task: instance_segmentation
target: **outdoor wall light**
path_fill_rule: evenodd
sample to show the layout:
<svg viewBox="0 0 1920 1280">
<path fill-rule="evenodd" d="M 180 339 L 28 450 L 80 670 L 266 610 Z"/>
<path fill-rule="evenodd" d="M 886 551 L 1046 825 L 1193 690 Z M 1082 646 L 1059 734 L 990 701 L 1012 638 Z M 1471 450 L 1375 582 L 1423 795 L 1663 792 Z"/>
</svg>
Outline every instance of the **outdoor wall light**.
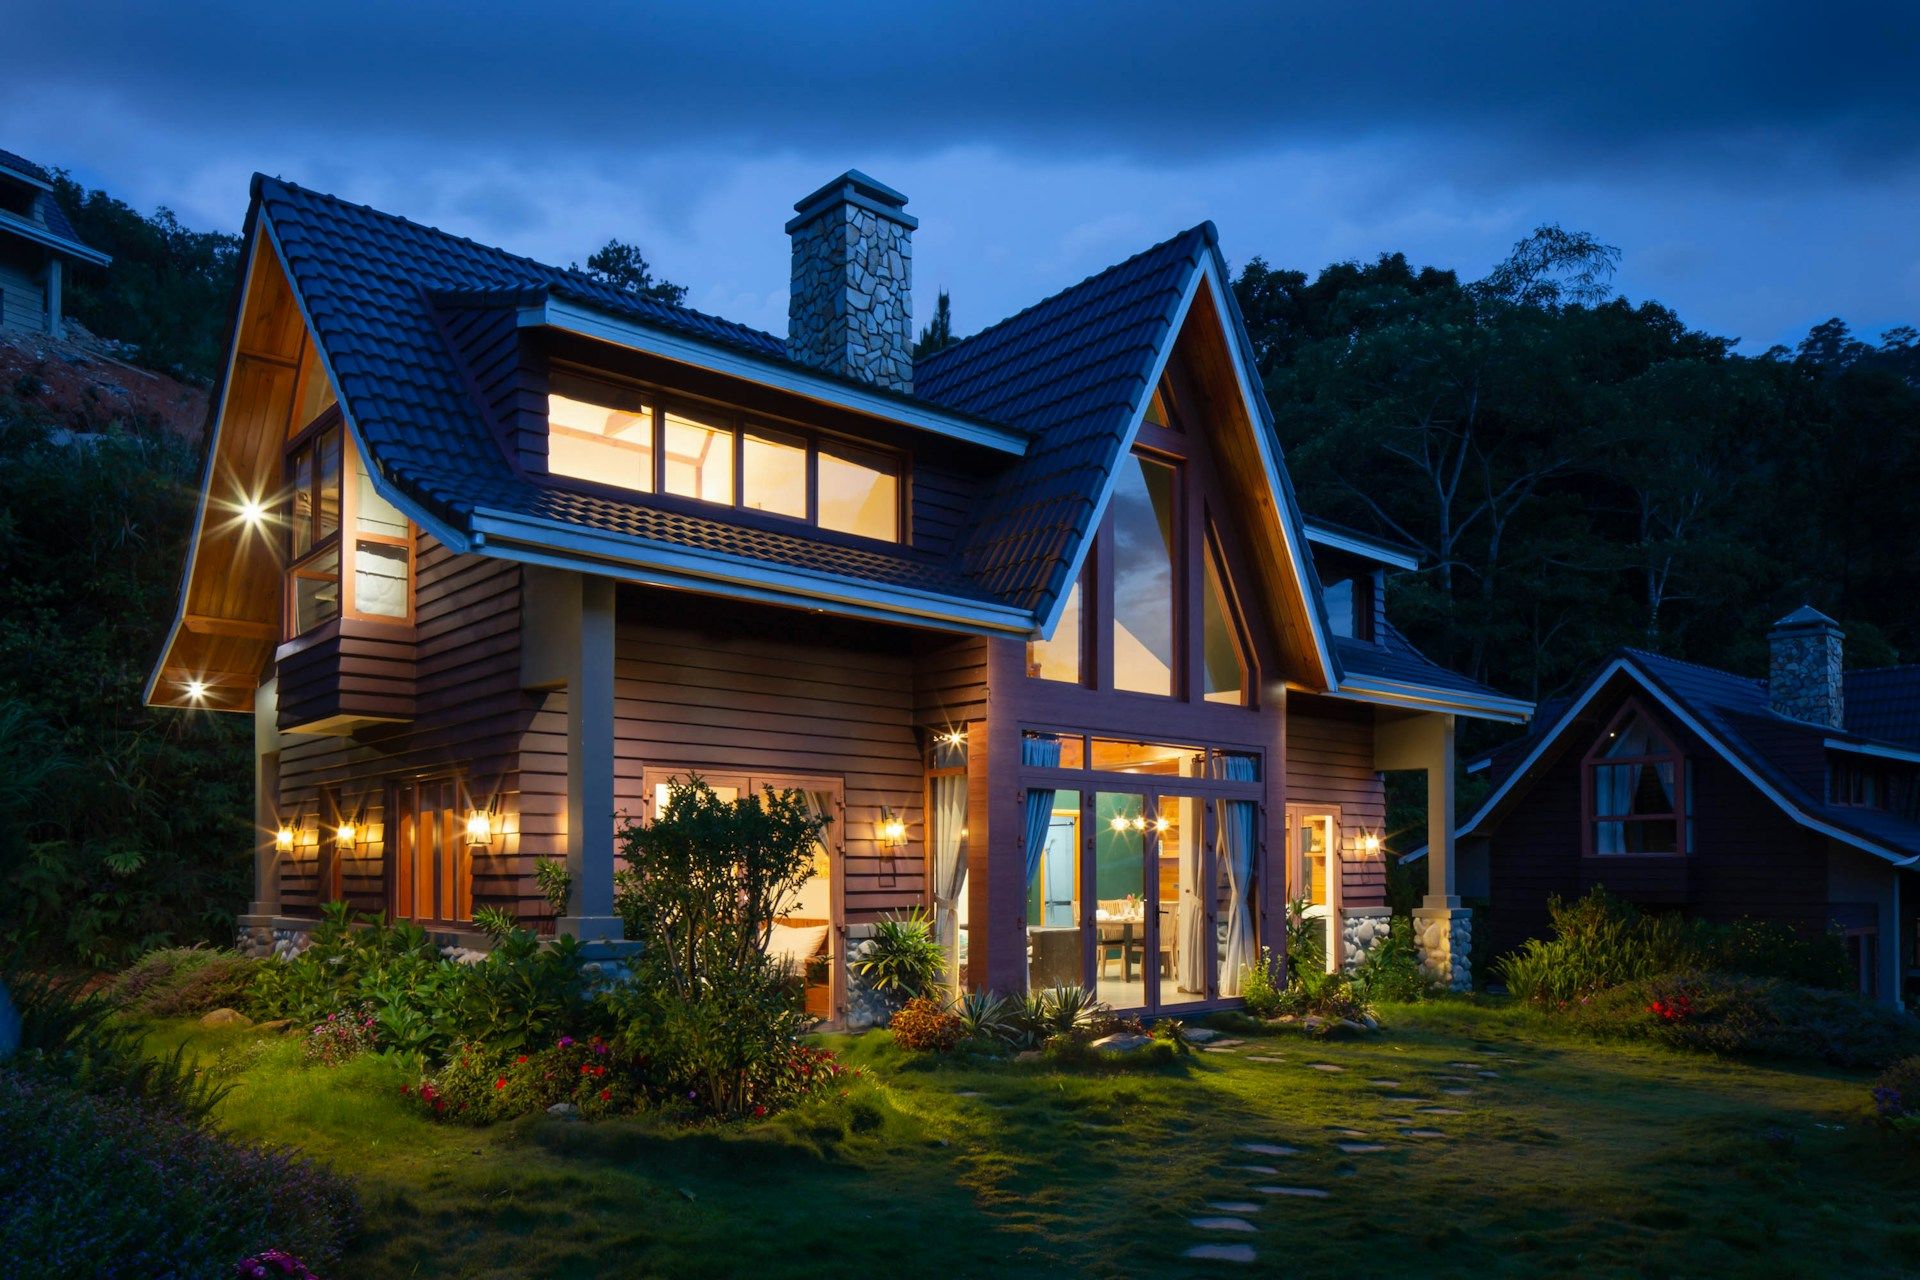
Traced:
<svg viewBox="0 0 1920 1280">
<path fill-rule="evenodd" d="M 889 808 L 883 806 L 880 820 L 876 825 L 878 842 L 885 848 L 897 849 L 906 845 L 907 829 L 905 822 Z"/>
<path fill-rule="evenodd" d="M 238 510 L 240 517 L 244 523 L 251 527 L 258 527 L 263 523 L 266 517 L 266 508 L 257 499 L 250 497 L 243 500 L 239 505 Z"/>
<path fill-rule="evenodd" d="M 185 687 L 187 696 L 190 700 L 199 701 L 205 698 L 207 691 L 207 686 L 204 681 L 197 679 L 187 680 Z"/>
<path fill-rule="evenodd" d="M 466 842 L 470 848 L 482 848 L 491 846 L 495 834 L 492 819 L 486 811 L 475 808 L 468 811 L 465 822 Z"/>
<path fill-rule="evenodd" d="M 355 823 L 349 820 L 340 823 L 336 831 L 336 843 L 340 849 L 349 850 L 354 847 L 358 832 Z"/>
<path fill-rule="evenodd" d="M 951 729 L 939 734 L 938 741 L 943 745 L 949 748 L 958 748 L 964 745 L 966 741 L 966 732 L 961 729 Z"/>
<path fill-rule="evenodd" d="M 295 840 L 295 833 L 293 827 L 287 824 L 282 824 L 277 830 L 274 837 L 274 844 L 276 851 L 283 853 L 289 853 L 293 851 Z"/>
<path fill-rule="evenodd" d="M 1380 851 L 1381 841 L 1378 835 L 1373 833 L 1365 833 L 1359 839 L 1359 848 L 1362 853 L 1368 856 L 1376 855 Z"/>
</svg>

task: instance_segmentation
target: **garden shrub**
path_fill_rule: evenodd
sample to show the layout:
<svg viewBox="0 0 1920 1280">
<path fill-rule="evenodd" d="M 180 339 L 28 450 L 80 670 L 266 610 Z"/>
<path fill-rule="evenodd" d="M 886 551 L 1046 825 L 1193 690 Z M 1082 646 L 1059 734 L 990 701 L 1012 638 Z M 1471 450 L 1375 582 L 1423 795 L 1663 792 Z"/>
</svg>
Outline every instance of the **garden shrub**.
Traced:
<svg viewBox="0 0 1920 1280">
<path fill-rule="evenodd" d="M 1830 991 L 1779 980 L 1703 972 L 1664 975 L 1616 987 L 1570 1005 L 1568 1015 L 1581 1029 L 1603 1035 L 1647 1038 L 1679 1048 L 1736 1056 L 1814 1060 L 1850 1068 L 1880 1068 L 1920 1052 L 1920 1026 L 1909 1016 L 1874 1004 L 1852 993 Z"/>
<path fill-rule="evenodd" d="M 129 1014 L 159 1018 L 193 1016 L 221 1008 L 237 1008 L 245 1004 L 261 962 L 229 951 L 202 951 L 205 960 L 176 971 L 169 979 L 150 986 L 142 998 L 124 1007 Z"/>
<path fill-rule="evenodd" d="M 1376 943 L 1350 974 L 1350 982 L 1355 998 L 1364 1006 L 1385 1002 L 1411 1002 L 1432 994 L 1436 984 L 1421 964 L 1414 942 L 1411 917 L 1397 915 L 1391 918 L 1387 936 Z"/>
<path fill-rule="evenodd" d="M 873 935 L 860 946 L 860 954 L 849 966 L 869 987 L 891 1001 L 902 1002 L 915 998 L 932 996 L 942 987 L 946 971 L 946 953 L 932 934 L 931 922 L 917 906 L 906 916 L 892 915 L 877 922 Z"/>
<path fill-rule="evenodd" d="M 739 1117 L 779 1101 L 782 1079 L 809 1021 L 792 975 L 763 949 L 772 922 L 790 912 L 812 870 L 825 819 L 813 815 L 803 795 L 791 789 L 722 800 L 702 779 L 671 782 L 666 803 L 650 824 L 624 823 L 619 836 L 625 868 L 616 874 L 618 908 L 631 936 L 644 943 L 629 981 L 604 993 L 599 1004 L 614 1019 L 618 1051 L 641 1063 L 651 1092 L 718 1114 Z"/>
<path fill-rule="evenodd" d="M 290 1151 L 247 1145 L 123 1097 L 90 1096 L 10 1069 L 0 1069 L 0 1257 L 34 1275 L 103 1277 L 229 1276 L 237 1262 L 268 1248 L 282 1249 L 330 1275 L 358 1222 L 357 1204 L 349 1183 Z"/>
<path fill-rule="evenodd" d="M 462 1045 L 439 1072 L 402 1091 L 433 1117 L 478 1125 L 545 1110 L 560 1103 L 571 1104 L 583 1117 L 592 1118 L 633 1110 L 637 1098 L 635 1065 L 617 1059 L 610 1044 L 599 1037 L 562 1036 L 547 1047 L 524 1053 L 507 1054 L 485 1045 Z"/>
<path fill-rule="evenodd" d="M 334 1012 L 308 1030 L 304 1046 L 306 1061 L 330 1067 L 338 1066 L 354 1057 L 374 1049 L 377 1043 L 376 1022 L 369 1008 L 363 1004 L 359 1008 Z"/>
<path fill-rule="evenodd" d="M 951 1011 L 959 1021 L 963 1039 L 984 1048 L 990 1048 L 1009 1040 L 1012 1029 L 1009 1021 L 1011 1005 L 1007 999 L 989 992 L 981 991 L 963 994 L 953 1005 Z"/>
<path fill-rule="evenodd" d="M 917 1052 L 950 1052 L 957 1047 L 965 1034 L 962 1018 L 943 1010 L 937 1002 L 923 996 L 915 996 L 894 1014 L 889 1024 L 894 1041 L 904 1049 Z"/>
<path fill-rule="evenodd" d="M 183 947 L 164 947 L 148 951 L 116 976 L 103 992 L 104 997 L 117 1008 L 136 1013 L 143 1011 L 145 1003 L 156 991 L 172 986 L 179 978 L 209 962 L 216 953 L 208 949 Z"/>
<path fill-rule="evenodd" d="M 1286 1010 L 1285 989 L 1276 981 L 1277 961 L 1270 948 L 1261 948 L 1259 962 L 1245 968 L 1241 972 L 1240 992 L 1247 1013 L 1256 1018 L 1265 1019 L 1274 1018 Z"/>
<path fill-rule="evenodd" d="M 1675 914 L 1648 915 L 1597 887 L 1573 903 L 1549 899 L 1552 939 L 1533 939 L 1495 965 L 1512 995 L 1557 1007 L 1613 987 L 1646 980 L 1662 974 L 1692 971 L 1715 971 L 1841 990 L 1847 985 L 1848 969 L 1839 939 L 1831 934 L 1809 939 L 1782 925 L 1749 919 L 1726 924 L 1683 919 Z"/>
<path fill-rule="evenodd" d="M 1889 1067 L 1874 1082 L 1871 1091 L 1877 1118 L 1896 1131 L 1920 1137 L 1920 1055 L 1902 1059 Z"/>
</svg>

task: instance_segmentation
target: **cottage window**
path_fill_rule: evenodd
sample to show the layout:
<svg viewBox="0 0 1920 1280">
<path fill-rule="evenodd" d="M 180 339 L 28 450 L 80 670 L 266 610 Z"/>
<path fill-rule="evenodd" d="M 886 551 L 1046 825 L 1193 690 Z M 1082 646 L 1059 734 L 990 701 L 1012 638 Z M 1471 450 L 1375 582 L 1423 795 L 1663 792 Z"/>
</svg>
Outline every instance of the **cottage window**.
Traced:
<svg viewBox="0 0 1920 1280">
<path fill-rule="evenodd" d="M 1685 828 L 1690 809 L 1690 791 L 1683 757 L 1636 704 L 1628 704 L 1586 757 L 1586 816 L 1591 852 L 1597 855 L 1677 854 L 1686 851 Z"/>
<path fill-rule="evenodd" d="M 1085 598 L 1084 586 L 1087 576 L 1084 571 L 1069 589 L 1059 620 L 1050 636 L 1028 642 L 1028 675 L 1046 679 L 1079 684 L 1082 678 L 1082 611 Z"/>
<path fill-rule="evenodd" d="M 403 514 L 376 491 L 371 474 L 347 439 L 340 415 L 328 400 L 319 420 L 296 438 L 286 457 L 288 552 L 285 634 L 292 639 L 344 615 L 372 621 L 406 622 L 412 614 L 413 539 L 411 527 Z"/>
<path fill-rule="evenodd" d="M 1113 601 L 1112 634 L 1115 688 L 1122 690 L 1163 695 L 1174 693 L 1174 641 L 1179 613 L 1176 586 L 1175 498 L 1178 474 L 1174 466 L 1134 453 L 1122 459 L 1110 504 L 1113 527 Z"/>
<path fill-rule="evenodd" d="M 811 523 L 819 528 L 887 542 L 902 541 L 903 466 L 897 456 L 746 421 L 720 411 L 663 404 L 640 391 L 561 371 L 550 380 L 547 473 L 641 493 L 655 493 Z"/>
<path fill-rule="evenodd" d="M 1202 646 L 1205 701 L 1244 704 L 1249 690 L 1249 666 L 1239 627 L 1226 592 L 1226 576 L 1220 567 L 1217 549 L 1210 542 L 1203 555 Z"/>
</svg>

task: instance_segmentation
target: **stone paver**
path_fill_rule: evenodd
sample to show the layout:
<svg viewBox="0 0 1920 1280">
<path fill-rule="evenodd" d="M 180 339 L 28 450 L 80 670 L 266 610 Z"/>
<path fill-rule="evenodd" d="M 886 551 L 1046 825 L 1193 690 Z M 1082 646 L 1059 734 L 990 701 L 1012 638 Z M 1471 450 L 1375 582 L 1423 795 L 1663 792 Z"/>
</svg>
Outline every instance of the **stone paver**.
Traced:
<svg viewBox="0 0 1920 1280">
<path fill-rule="evenodd" d="M 1394 1079 L 1378 1078 L 1380 1079 L 1370 1079 L 1366 1082 L 1372 1086 L 1388 1089 L 1398 1089 L 1402 1087 L 1402 1082 Z"/>
<path fill-rule="evenodd" d="M 1394 1094 L 1384 1096 L 1381 1100 L 1388 1103 L 1403 1104 L 1415 1104 L 1425 1101 L 1423 1097 L 1415 1095 Z"/>
<path fill-rule="evenodd" d="M 1319 1188 L 1274 1185 L 1276 1186 L 1257 1186 L 1252 1189 L 1262 1195 L 1318 1199 L 1329 1198 L 1330 1192 Z"/>
<path fill-rule="evenodd" d="M 1190 1227 L 1200 1230 L 1247 1233 L 1254 1233 L 1259 1230 L 1255 1225 L 1241 1218 L 1222 1216 L 1218 1217 L 1197 1217 L 1190 1220 Z"/>
<path fill-rule="evenodd" d="M 1230 1167 L 1237 1170 L 1257 1175 L 1275 1175 L 1280 1171 L 1274 1166 L 1251 1164 L 1242 1164 Z"/>
<path fill-rule="evenodd" d="M 1186 1033 L 1188 1040 L 1195 1044 L 1207 1044 L 1218 1040 L 1222 1038 L 1223 1033 L 1215 1029 L 1201 1027 L 1203 1028 L 1189 1028 Z"/>
<path fill-rule="evenodd" d="M 969 1090 L 956 1092 L 953 1096 L 960 1098 L 980 1098 L 987 1095 L 979 1091 L 973 1091 Z"/>
<path fill-rule="evenodd" d="M 1257 1257 L 1256 1250 L 1249 1244 L 1203 1244 L 1189 1247 L 1182 1256 L 1189 1259 L 1242 1263 L 1253 1263 Z"/>
<path fill-rule="evenodd" d="M 1336 1064 L 1316 1062 L 1308 1064 L 1310 1068 L 1315 1070 L 1332 1073 L 1344 1072 L 1346 1068 Z"/>
<path fill-rule="evenodd" d="M 1492 1070 L 1482 1070 L 1475 1073 L 1480 1077 L 1492 1079 L 1496 1079 L 1500 1078 L 1500 1073 Z"/>
<path fill-rule="evenodd" d="M 1387 1147 L 1381 1144 L 1364 1142 L 1341 1142 L 1335 1144 L 1338 1149 L 1345 1154 L 1352 1155 L 1376 1153 L 1387 1151 Z"/>
<path fill-rule="evenodd" d="M 1409 1128 L 1401 1131 L 1405 1137 L 1424 1139 L 1435 1138 L 1442 1138 L 1447 1136 L 1442 1130 L 1428 1128 Z"/>
<path fill-rule="evenodd" d="M 1243 1201 L 1209 1201 L 1206 1207 L 1218 1213 L 1225 1214 L 1242 1215 L 1258 1212 L 1261 1207 L 1258 1203 Z"/>
<path fill-rule="evenodd" d="M 1473 1091 L 1469 1088 L 1463 1087 L 1445 1088 L 1439 1090 L 1440 1093 L 1454 1097 L 1470 1097 Z"/>
<path fill-rule="evenodd" d="M 1421 1114 L 1447 1116 L 1457 1116 L 1465 1114 L 1461 1109 L 1442 1106 L 1424 1106 L 1417 1109 Z"/>
<path fill-rule="evenodd" d="M 1363 1139 L 1369 1136 L 1365 1131 L 1348 1128 L 1339 1128 L 1334 1131 L 1345 1137 L 1356 1139 Z"/>
<path fill-rule="evenodd" d="M 1255 1142 L 1241 1142 L 1235 1145 L 1242 1150 L 1261 1155 L 1288 1157 L 1302 1154 L 1299 1148 L 1278 1144 Z"/>
<path fill-rule="evenodd" d="M 1272 1055 L 1248 1055 L 1248 1060 L 1253 1061 L 1269 1063 L 1280 1063 L 1286 1061 L 1285 1057 Z"/>
</svg>

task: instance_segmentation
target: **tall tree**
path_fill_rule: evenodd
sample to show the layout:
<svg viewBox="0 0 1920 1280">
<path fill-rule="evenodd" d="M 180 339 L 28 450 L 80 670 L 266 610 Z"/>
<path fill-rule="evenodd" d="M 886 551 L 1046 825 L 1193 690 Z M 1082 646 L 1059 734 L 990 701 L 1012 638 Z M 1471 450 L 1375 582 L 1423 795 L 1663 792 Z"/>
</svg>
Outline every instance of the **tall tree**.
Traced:
<svg viewBox="0 0 1920 1280">
<path fill-rule="evenodd" d="M 958 340 L 953 333 L 949 291 L 942 289 L 938 293 L 935 311 L 930 323 L 923 327 L 913 350 L 913 357 L 918 360 L 952 345 Z"/>
<path fill-rule="evenodd" d="M 684 286 L 655 278 L 650 265 L 638 247 L 610 238 L 607 243 L 590 255 L 583 269 L 577 262 L 573 267 L 598 281 L 654 301 L 676 306 L 681 305 L 688 291 Z"/>
</svg>

